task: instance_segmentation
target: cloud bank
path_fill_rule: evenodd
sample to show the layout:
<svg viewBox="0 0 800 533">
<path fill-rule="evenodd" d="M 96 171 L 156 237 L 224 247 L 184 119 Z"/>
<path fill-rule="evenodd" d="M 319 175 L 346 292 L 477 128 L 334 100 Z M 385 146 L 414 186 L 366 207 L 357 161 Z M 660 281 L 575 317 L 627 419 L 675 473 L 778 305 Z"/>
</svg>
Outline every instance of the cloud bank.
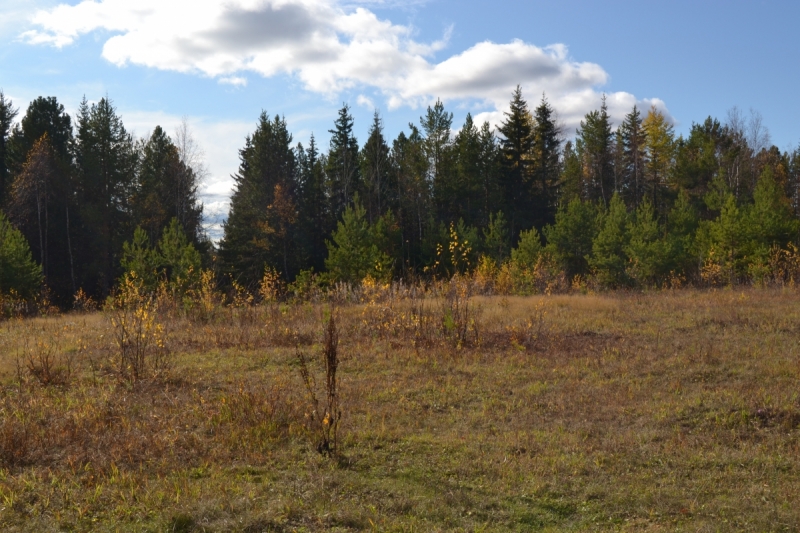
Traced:
<svg viewBox="0 0 800 533">
<path fill-rule="evenodd" d="M 62 4 L 33 14 L 33 28 L 19 37 L 27 43 L 62 47 L 69 46 L 86 33 L 107 32 L 101 55 L 118 67 L 129 64 L 212 77 L 221 83 L 246 86 L 246 72 L 268 77 L 284 74 L 298 78 L 306 90 L 333 98 L 345 90 L 371 90 L 383 96 L 390 110 L 404 106 L 423 107 L 438 98 L 446 102 L 467 102 L 473 108 L 485 110 L 477 116 L 497 125 L 517 83 L 529 97 L 545 92 L 569 132 L 574 130 L 585 113 L 599 106 L 599 89 L 608 82 L 609 76 L 598 64 L 573 61 L 562 44 L 540 47 L 517 39 L 507 43 L 480 42 L 463 51 L 439 61 L 434 57 L 448 46 L 449 30 L 438 40 L 427 44 L 414 39 L 414 28 L 378 18 L 368 7 L 383 5 L 381 1 L 340 3 L 333 0 L 157 0 L 84 0 L 75 5 Z M 666 111 L 664 103 L 658 99 L 640 100 L 628 93 L 618 92 L 607 95 L 611 115 L 619 119 L 636 103 L 645 108 L 653 104 Z M 363 105 L 370 99 L 364 96 L 358 102 Z"/>
</svg>

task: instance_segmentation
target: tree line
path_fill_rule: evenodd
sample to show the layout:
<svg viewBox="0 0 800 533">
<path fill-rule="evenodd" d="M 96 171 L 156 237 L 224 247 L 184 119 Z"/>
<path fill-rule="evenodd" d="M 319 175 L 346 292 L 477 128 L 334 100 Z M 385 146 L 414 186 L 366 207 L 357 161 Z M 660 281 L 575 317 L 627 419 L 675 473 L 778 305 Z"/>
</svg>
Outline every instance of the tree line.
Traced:
<svg viewBox="0 0 800 533">
<path fill-rule="evenodd" d="M 8 220 L 23 236 L 54 300 L 65 306 L 79 289 L 98 297 L 107 295 L 122 273 L 134 267 L 167 275 L 179 266 L 156 249 L 192 248 L 190 270 L 213 267 L 220 280 L 253 287 L 269 267 L 288 281 L 313 278 L 327 282 L 450 274 L 476 268 L 482 262 L 530 269 L 543 262 L 571 278 L 582 275 L 608 287 L 661 284 L 667 279 L 701 279 L 712 275 L 731 282 L 758 278 L 780 250 L 789 251 L 797 241 L 800 210 L 800 148 L 785 153 L 772 144 L 758 114 L 731 110 L 723 122 L 711 117 L 692 126 L 688 136 L 676 136 L 668 118 L 654 106 L 645 112 L 634 107 L 616 127 L 604 102 L 585 116 L 573 138 L 568 139 L 545 95 L 532 109 L 517 86 L 501 125 L 477 124 L 470 114 L 454 134 L 453 116 L 439 100 L 391 141 L 376 110 L 363 145 L 354 137 L 354 120 L 346 103 L 333 121 L 328 149 L 323 151 L 312 134 L 307 146 L 294 142 L 285 118 L 263 112 L 239 152 L 240 162 L 222 239 L 215 247 L 203 233 L 197 183 L 204 175 L 186 126 L 172 138 L 158 126 L 144 140 L 128 134 L 110 99 L 90 105 L 84 98 L 74 122 L 54 97 L 35 99 L 17 123 L 18 110 L 0 92 L 0 204 Z M 11 287 L 3 278 L 0 291 Z"/>
</svg>

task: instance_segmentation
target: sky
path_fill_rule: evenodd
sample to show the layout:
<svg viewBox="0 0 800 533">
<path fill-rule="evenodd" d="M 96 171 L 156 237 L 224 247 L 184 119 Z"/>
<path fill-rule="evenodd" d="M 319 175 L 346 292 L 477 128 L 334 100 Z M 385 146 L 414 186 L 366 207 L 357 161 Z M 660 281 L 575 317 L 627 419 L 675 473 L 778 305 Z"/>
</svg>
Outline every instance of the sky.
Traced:
<svg viewBox="0 0 800 533">
<path fill-rule="evenodd" d="M 219 238 L 238 162 L 238 152 L 261 112 L 284 115 L 295 140 L 306 145 L 312 133 L 324 149 L 339 108 L 348 103 L 355 120 L 355 135 L 363 144 L 375 109 L 381 114 L 389 140 L 418 120 L 439 97 L 454 116 L 454 128 L 460 127 L 467 113 L 497 126 L 518 83 L 532 108 L 546 94 L 569 138 L 585 114 L 598 107 L 604 93 L 616 123 L 635 105 L 647 110 L 653 104 L 671 119 L 678 134 L 687 134 L 692 124 L 712 116 L 724 121 L 731 107 L 761 115 L 775 145 L 786 151 L 800 142 L 800 106 L 798 102 L 800 47 L 795 28 L 800 16 L 800 2 L 777 0 L 631 1 L 387 0 L 131 0 L 0 0 L 0 87 L 22 112 L 36 96 L 56 96 L 72 115 L 84 95 L 91 103 L 108 96 L 130 132 L 143 137 L 158 124 L 172 133 L 184 118 L 204 154 L 208 173 L 199 189 L 211 238 Z"/>
</svg>

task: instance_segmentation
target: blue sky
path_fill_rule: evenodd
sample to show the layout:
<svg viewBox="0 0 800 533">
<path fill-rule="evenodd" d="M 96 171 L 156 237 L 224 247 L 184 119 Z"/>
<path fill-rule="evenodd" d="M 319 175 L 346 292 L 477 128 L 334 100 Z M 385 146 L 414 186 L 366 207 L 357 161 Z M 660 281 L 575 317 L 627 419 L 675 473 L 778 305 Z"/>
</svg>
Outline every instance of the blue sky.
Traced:
<svg viewBox="0 0 800 533">
<path fill-rule="evenodd" d="M 306 143 L 312 131 L 324 148 L 331 125 L 342 102 L 350 103 L 356 122 L 356 136 L 363 142 L 375 107 L 381 112 L 389 139 L 421 116 L 427 106 L 441 96 L 459 127 L 468 111 L 481 120 L 498 121 L 517 82 L 533 105 L 545 90 L 570 135 L 585 112 L 598 107 L 601 93 L 608 93 L 613 117 L 621 117 L 635 103 L 644 109 L 655 104 L 673 118 L 678 134 L 710 114 L 724 121 L 731 107 L 760 112 L 775 144 L 785 150 L 800 142 L 800 106 L 796 105 L 800 52 L 795 28 L 800 18 L 800 3 L 787 1 L 675 1 L 667 2 L 577 1 L 331 0 L 107 0 L 94 1 L 0 0 L 0 86 L 22 111 L 36 95 L 57 96 L 72 113 L 83 95 L 92 102 L 108 94 L 129 129 L 142 136 L 158 124 L 173 132 L 184 116 L 206 156 L 209 175 L 201 188 L 213 234 L 225 213 L 238 151 L 261 110 L 285 115 L 296 140 Z"/>
</svg>

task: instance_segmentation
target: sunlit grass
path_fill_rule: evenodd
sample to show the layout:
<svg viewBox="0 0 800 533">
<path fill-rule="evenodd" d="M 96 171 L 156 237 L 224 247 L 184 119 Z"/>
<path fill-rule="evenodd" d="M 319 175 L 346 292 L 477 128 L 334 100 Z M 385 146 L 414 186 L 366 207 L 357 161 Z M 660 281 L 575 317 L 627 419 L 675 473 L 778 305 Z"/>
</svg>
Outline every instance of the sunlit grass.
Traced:
<svg viewBox="0 0 800 533">
<path fill-rule="evenodd" d="M 320 531 L 324 530 L 441 531 L 617 530 L 630 531 L 791 531 L 800 527 L 798 463 L 800 296 L 796 291 L 751 289 L 515 297 L 485 296 L 470 299 L 476 337 L 458 343 L 449 333 L 442 298 L 423 302 L 431 327 L 425 331 L 414 318 L 420 302 L 380 297 L 338 306 L 342 422 L 338 457 L 320 456 L 306 425 L 307 400 L 298 371 L 296 349 L 319 358 L 327 305 L 280 304 L 221 312 L 216 318 L 198 321 L 174 317 L 163 323 L 174 362 L 169 376 L 130 385 L 107 363 L 114 354 L 112 324 L 101 312 L 0 323 L 0 410 L 0 529 L 11 531 L 53 530 L 98 531 Z M 69 385 L 42 387 L 17 361 L 32 339 L 55 341 L 75 359 Z"/>
</svg>

